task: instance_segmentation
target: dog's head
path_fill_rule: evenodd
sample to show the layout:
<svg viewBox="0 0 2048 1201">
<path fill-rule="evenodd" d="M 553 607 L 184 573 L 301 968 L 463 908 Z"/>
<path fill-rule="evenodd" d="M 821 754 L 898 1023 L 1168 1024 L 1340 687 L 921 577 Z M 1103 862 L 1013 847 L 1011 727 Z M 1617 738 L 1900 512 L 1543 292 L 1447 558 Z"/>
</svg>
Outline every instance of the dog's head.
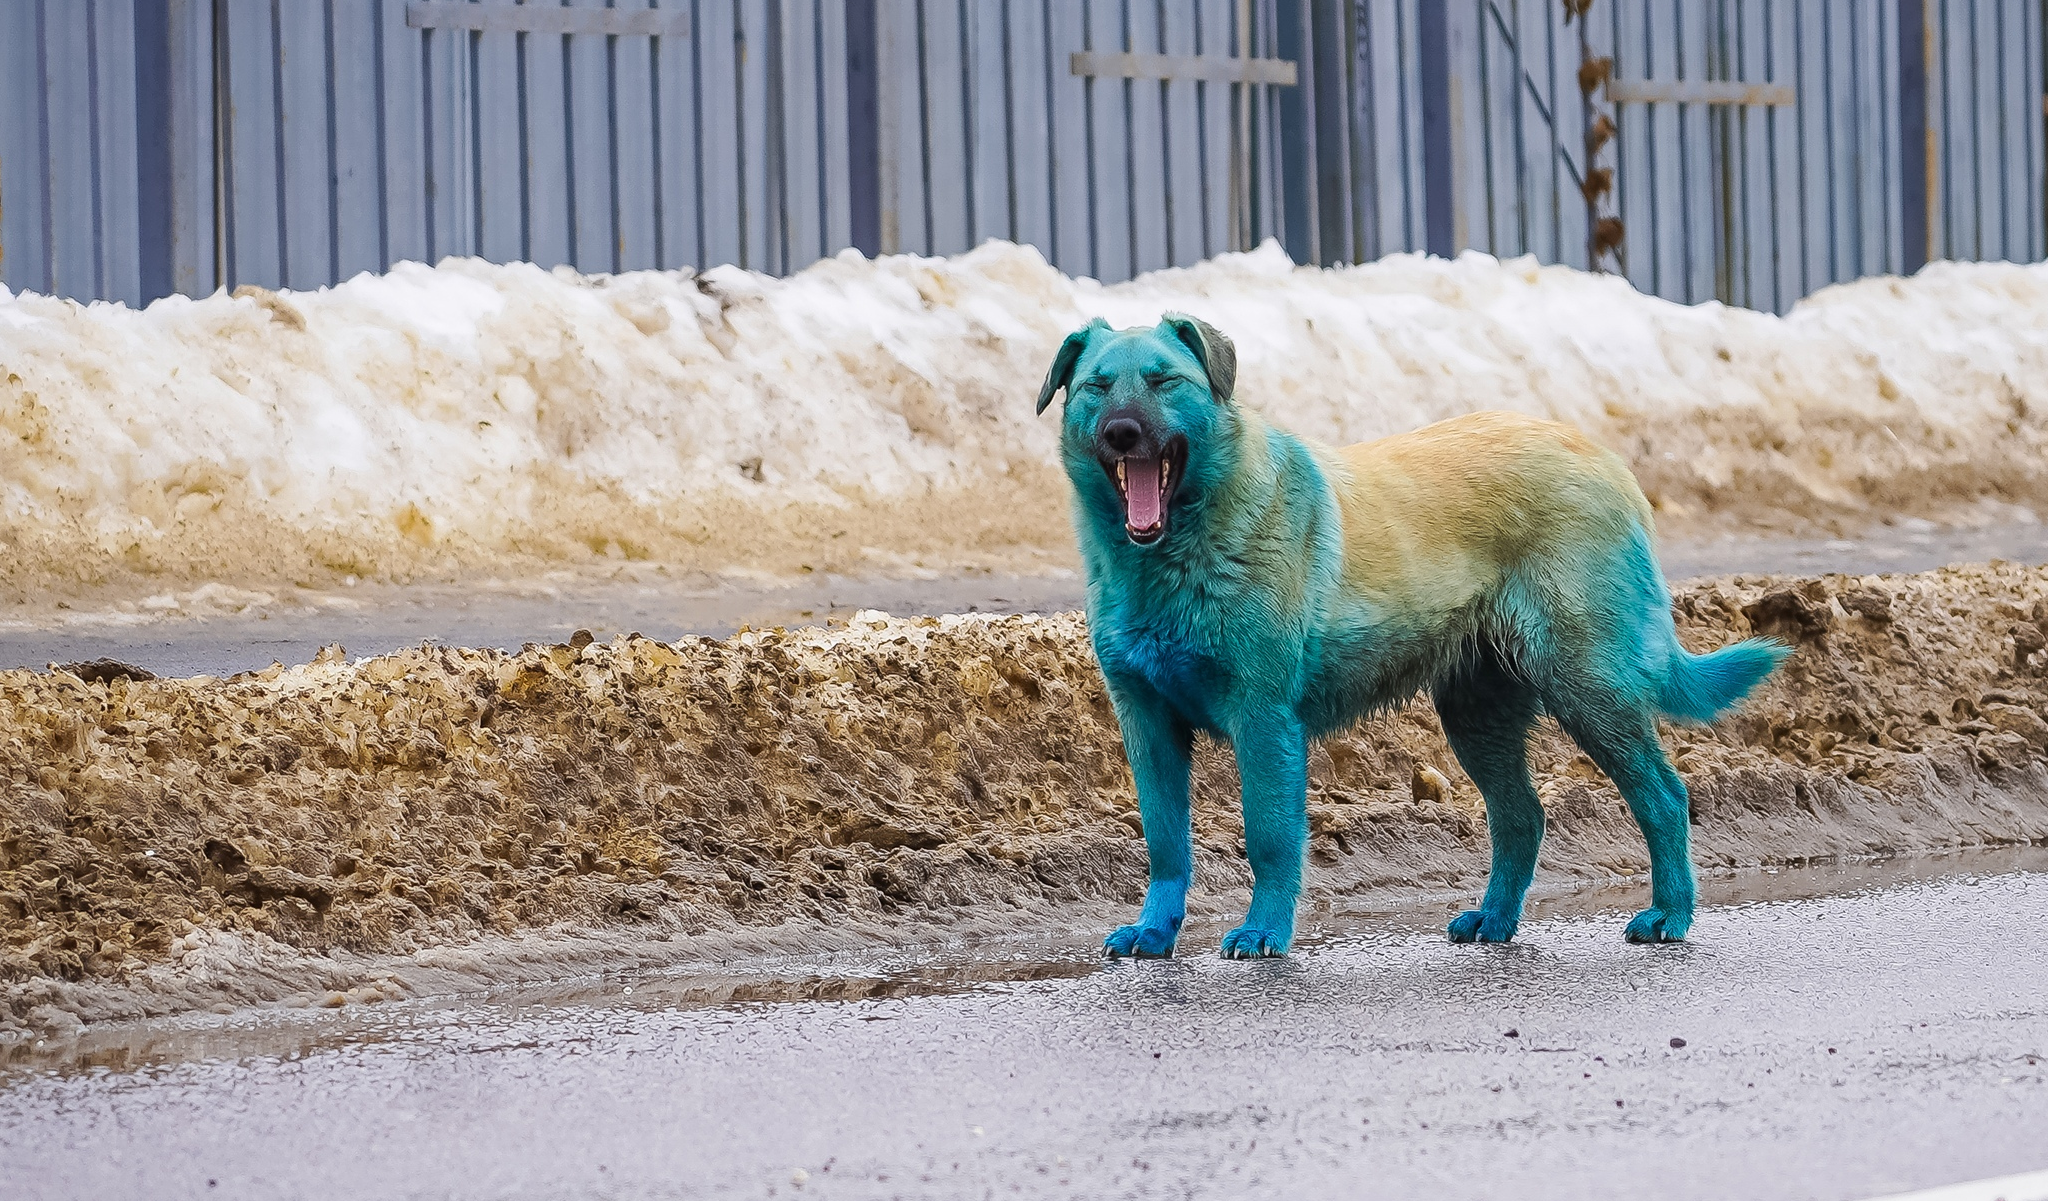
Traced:
<svg viewBox="0 0 2048 1201">
<path fill-rule="evenodd" d="M 1167 536 L 1176 510 L 1200 495 L 1217 467 L 1212 452 L 1233 400 L 1237 356 L 1229 339 L 1202 320 L 1170 312 L 1155 327 L 1117 331 L 1099 318 L 1068 336 L 1059 350 L 1038 397 L 1041 414 L 1061 388 L 1066 390 L 1062 436 L 1062 457 L 1083 509 L 1112 529 L 1118 521 L 1130 542 L 1149 546 Z"/>
</svg>

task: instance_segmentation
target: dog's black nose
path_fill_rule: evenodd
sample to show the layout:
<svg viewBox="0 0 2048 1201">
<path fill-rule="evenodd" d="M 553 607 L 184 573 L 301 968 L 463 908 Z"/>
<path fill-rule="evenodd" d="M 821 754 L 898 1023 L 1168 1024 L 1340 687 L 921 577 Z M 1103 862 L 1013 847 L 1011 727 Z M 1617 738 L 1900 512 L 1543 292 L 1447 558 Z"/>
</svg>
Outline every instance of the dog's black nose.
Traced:
<svg viewBox="0 0 2048 1201">
<path fill-rule="evenodd" d="M 1138 445 L 1143 435 L 1142 428 L 1137 421 L 1129 418 L 1118 418 L 1108 422 L 1103 426 L 1101 436 L 1106 446 L 1119 453 L 1128 453 Z"/>
</svg>

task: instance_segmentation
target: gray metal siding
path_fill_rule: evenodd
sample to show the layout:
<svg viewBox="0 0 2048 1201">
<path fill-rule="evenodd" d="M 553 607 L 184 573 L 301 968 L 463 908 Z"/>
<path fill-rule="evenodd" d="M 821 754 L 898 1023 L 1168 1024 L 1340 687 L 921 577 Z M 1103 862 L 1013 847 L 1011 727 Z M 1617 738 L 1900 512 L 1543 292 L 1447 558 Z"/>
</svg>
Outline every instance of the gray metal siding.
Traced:
<svg viewBox="0 0 2048 1201">
<path fill-rule="evenodd" d="M 1112 281 L 1279 237 L 1297 259 L 1335 264 L 1425 247 L 1437 211 L 1447 245 L 1585 266 L 1587 230 L 1579 35 L 1551 0 L 853 0 L 872 9 L 876 126 L 850 129 L 848 0 L 528 0 L 557 31 L 413 27 L 408 0 L 0 0 L 0 279 L 17 288 L 129 302 L 244 284 L 312 288 L 401 261 L 470 254 L 599 272 L 726 263 L 786 274 L 852 243 L 857 200 L 882 252 L 957 253 L 991 237 L 1031 243 L 1064 271 Z M 1628 102 L 1615 107 L 1620 133 L 1599 162 L 1616 170 L 1612 209 L 1627 225 L 1619 268 L 1644 292 L 1782 311 L 1817 286 L 1919 262 L 1906 232 L 1901 62 L 1898 0 L 1594 0 L 1591 40 L 1625 82 L 1743 81 L 1789 85 L 1790 106 Z M 2038 260 L 2048 253 L 2043 197 L 2043 0 L 1925 0 L 1928 255 Z M 1073 75 L 1074 52 L 1287 58 L 1299 66 L 1298 87 Z M 634 11 L 662 21 L 663 32 L 562 32 L 565 8 L 616 31 Z M 1441 93 L 1425 98 L 1424 28 L 1443 31 Z"/>
<path fill-rule="evenodd" d="M 14 287 L 74 296 L 140 303 L 142 295 L 138 183 L 134 0 L 11 0 L 0 6 L 0 180 L 0 281 Z"/>
<path fill-rule="evenodd" d="M 1615 78 L 1632 82 L 1740 81 L 1791 85 L 1798 99 L 1790 106 L 1629 102 L 1615 107 L 1619 135 L 1602 161 L 1616 170 L 1614 204 L 1628 231 L 1620 259 L 1637 289 L 1685 303 L 1712 299 L 1777 312 L 1826 284 L 1899 269 L 1905 261 L 1901 212 L 1898 7 L 1861 0 L 1638 0 L 1594 5 L 1593 53 L 1613 56 Z M 1586 244 L 1577 35 L 1564 25 L 1560 5 L 1532 0 L 1450 0 L 1460 135 L 1455 146 L 1460 245 L 1585 266 Z M 1928 118 L 1933 154 L 1930 250 L 1934 258 L 2038 260 L 2044 255 L 2041 17 L 2039 0 L 1928 0 Z M 1367 112 L 1373 123 L 1359 135 L 1384 138 L 1385 113 Z M 1397 107 L 1405 98 L 1375 88 L 1373 106 Z"/>
</svg>

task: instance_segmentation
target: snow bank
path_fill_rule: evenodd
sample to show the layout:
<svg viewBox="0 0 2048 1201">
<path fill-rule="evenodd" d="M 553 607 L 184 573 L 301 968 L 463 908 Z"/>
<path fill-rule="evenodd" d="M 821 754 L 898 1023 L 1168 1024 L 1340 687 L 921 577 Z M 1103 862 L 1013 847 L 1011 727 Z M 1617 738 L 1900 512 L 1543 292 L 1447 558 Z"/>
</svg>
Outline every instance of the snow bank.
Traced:
<svg viewBox="0 0 2048 1201">
<path fill-rule="evenodd" d="M 141 310 L 0 293 L 0 573 L 16 590 L 144 572 L 240 581 L 636 557 L 713 569 L 889 566 L 918 558 L 1065 551 L 1063 486 L 1053 464 L 1055 418 L 1034 419 L 1031 401 L 1057 339 L 1094 314 L 1131 325 L 1179 308 L 1210 319 L 1239 343 L 1242 399 L 1299 431 L 1338 442 L 1379 436 L 1473 409 L 1507 407 L 1573 421 L 1628 456 L 1668 518 L 1718 513 L 1779 523 L 1878 510 L 1929 513 L 1987 496 L 2026 506 L 2048 498 L 2041 458 L 2048 387 L 2048 266 L 1952 265 L 1825 290 L 1785 317 L 1644 298 L 1619 280 L 1471 254 L 1452 262 L 1405 255 L 1347 270 L 1296 269 L 1275 246 L 1109 287 L 1061 276 L 1032 249 L 995 242 L 953 259 L 838 257 L 784 281 L 733 269 L 595 277 L 465 260 L 406 265 L 315 292 L 170 299 Z"/>
</svg>

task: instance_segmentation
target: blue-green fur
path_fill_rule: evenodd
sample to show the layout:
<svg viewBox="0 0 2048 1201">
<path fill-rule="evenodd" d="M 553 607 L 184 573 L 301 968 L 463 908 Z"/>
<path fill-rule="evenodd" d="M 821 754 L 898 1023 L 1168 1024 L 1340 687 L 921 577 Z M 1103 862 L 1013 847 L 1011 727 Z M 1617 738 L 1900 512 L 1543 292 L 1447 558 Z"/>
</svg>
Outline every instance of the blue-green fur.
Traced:
<svg viewBox="0 0 2048 1201">
<path fill-rule="evenodd" d="M 1428 691 L 1455 753 L 1485 797 L 1495 862 L 1481 906 L 1450 923 L 1454 941 L 1503 941 L 1514 934 L 1544 831 L 1526 757 L 1528 729 L 1548 712 L 1619 785 L 1647 839 L 1653 868 L 1652 905 L 1628 925 L 1631 940 L 1666 941 L 1684 937 L 1695 907 L 1685 790 L 1657 742 L 1657 716 L 1706 722 L 1754 688 L 1787 651 L 1757 640 L 1696 657 L 1679 646 L 1650 532 L 1638 516 L 1588 505 L 1564 538 L 1531 545 L 1480 592 L 1452 608 L 1404 608 L 1347 575 L 1343 506 L 1317 450 L 1234 403 L 1234 352 L 1224 337 L 1196 320 L 1171 315 L 1153 330 L 1113 331 L 1098 321 L 1068 337 L 1041 391 L 1040 408 L 1066 389 L 1061 445 L 1087 579 L 1091 637 L 1125 737 L 1150 856 L 1151 882 L 1138 921 L 1108 935 L 1109 954 L 1169 955 L 1178 937 L 1192 875 L 1189 799 L 1190 751 L 1197 731 L 1230 743 L 1239 761 L 1247 854 L 1256 880 L 1246 920 L 1222 940 L 1227 957 L 1285 954 L 1292 940 L 1306 844 L 1306 765 L 1310 741 Z M 1140 422 L 1150 446 L 1185 437 L 1185 459 L 1160 540 L 1141 546 L 1130 534 L 1102 429 L 1113 416 Z M 1576 515 L 1569 496 L 1544 502 Z"/>
</svg>

